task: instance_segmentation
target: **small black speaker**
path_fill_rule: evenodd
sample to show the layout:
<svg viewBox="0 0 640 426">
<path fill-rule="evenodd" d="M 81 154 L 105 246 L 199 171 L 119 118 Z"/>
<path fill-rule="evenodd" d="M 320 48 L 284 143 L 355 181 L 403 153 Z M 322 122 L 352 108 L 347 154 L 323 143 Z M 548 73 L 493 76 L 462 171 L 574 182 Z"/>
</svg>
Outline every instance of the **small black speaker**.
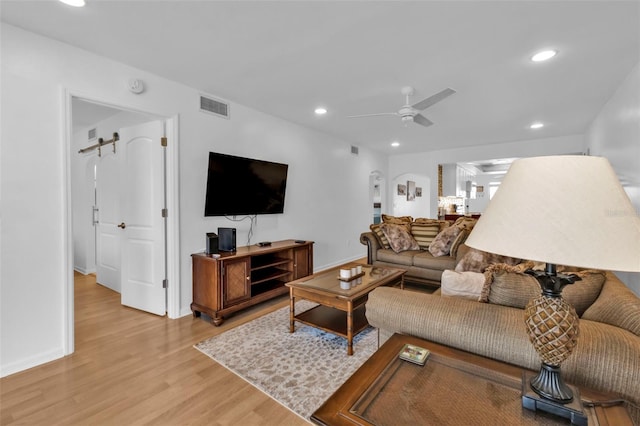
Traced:
<svg viewBox="0 0 640 426">
<path fill-rule="evenodd" d="M 218 228 L 218 248 L 220 251 L 231 252 L 236 252 L 236 228 Z"/>
<path fill-rule="evenodd" d="M 217 254 L 218 252 L 218 235 L 215 233 L 207 233 L 206 236 L 206 254 Z"/>
</svg>

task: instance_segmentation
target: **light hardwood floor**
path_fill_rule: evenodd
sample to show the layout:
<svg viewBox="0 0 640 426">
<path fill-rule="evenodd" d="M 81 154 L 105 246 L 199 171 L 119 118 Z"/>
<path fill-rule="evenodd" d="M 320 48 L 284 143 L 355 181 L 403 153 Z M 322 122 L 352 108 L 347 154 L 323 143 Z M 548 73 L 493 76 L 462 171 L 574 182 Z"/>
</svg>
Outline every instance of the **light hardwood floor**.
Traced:
<svg viewBox="0 0 640 426">
<path fill-rule="evenodd" d="M 75 274 L 75 353 L 64 358 L 0 379 L 0 425 L 134 425 L 141 424 L 164 425 L 304 425 L 308 423 L 269 397 L 192 347 L 196 343 L 271 311 L 288 304 L 288 297 L 284 296 L 238 313 L 230 318 L 220 327 L 215 327 L 202 318 L 185 317 L 175 320 L 159 317 L 121 306 L 119 294 L 95 283 L 95 276 Z"/>
</svg>

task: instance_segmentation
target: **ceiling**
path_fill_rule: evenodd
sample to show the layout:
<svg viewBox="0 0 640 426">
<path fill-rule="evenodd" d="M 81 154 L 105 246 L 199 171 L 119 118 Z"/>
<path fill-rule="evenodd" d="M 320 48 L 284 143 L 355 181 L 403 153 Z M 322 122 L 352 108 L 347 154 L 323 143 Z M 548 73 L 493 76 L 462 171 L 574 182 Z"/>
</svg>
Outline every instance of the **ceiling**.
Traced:
<svg viewBox="0 0 640 426">
<path fill-rule="evenodd" d="M 639 60 L 640 42 L 640 1 L 276 1 L 142 1 L 88 0 L 85 8 L 74 8 L 54 1 L 0 1 L 1 20 L 182 83 L 230 103 L 232 120 L 234 103 L 242 104 L 384 153 L 410 153 L 585 133 L 591 122 Z M 424 111 L 424 115 L 435 124 L 427 128 L 410 122 L 406 127 L 397 116 L 346 118 L 350 115 L 397 111 L 405 102 L 400 88 L 412 85 L 416 91 L 411 104 L 449 87 L 458 92 Z M 544 63 L 532 63 L 529 56 L 544 48 L 558 49 L 558 56 Z M 312 112 L 318 104 L 327 107 L 328 113 L 320 118 Z M 542 129 L 532 130 L 528 127 L 534 120 L 546 123 Z M 401 142 L 398 148 L 390 148 L 391 141 Z"/>
<path fill-rule="evenodd" d="M 72 100 L 73 122 L 74 130 L 94 125 L 99 122 L 117 114 L 121 112 L 120 110 L 106 106 L 90 102 L 87 102 L 74 97 Z"/>
</svg>

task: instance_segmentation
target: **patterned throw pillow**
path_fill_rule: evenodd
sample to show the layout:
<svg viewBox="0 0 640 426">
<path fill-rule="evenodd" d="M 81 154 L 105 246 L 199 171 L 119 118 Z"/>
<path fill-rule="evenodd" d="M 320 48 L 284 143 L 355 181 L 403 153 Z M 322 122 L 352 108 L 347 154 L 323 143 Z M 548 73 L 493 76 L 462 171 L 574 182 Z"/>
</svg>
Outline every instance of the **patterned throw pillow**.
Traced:
<svg viewBox="0 0 640 426">
<path fill-rule="evenodd" d="M 371 226 L 370 224 L 370 229 L 374 234 L 383 248 L 387 249 L 391 248 L 389 242 L 384 234 L 380 228 L 381 224 L 372 224 Z"/>
<path fill-rule="evenodd" d="M 385 214 L 382 214 L 382 219 L 383 223 L 398 224 L 405 224 L 410 225 L 412 221 L 413 220 L 411 216 L 403 216 L 397 217 Z"/>
<path fill-rule="evenodd" d="M 456 239 L 459 234 L 464 231 L 462 228 L 456 226 L 452 226 L 446 228 L 437 235 L 429 246 L 428 249 L 431 254 L 435 257 L 445 256 L 449 254 L 453 243 Z M 413 225 L 412 227 L 412 232 L 415 237 L 415 233 L 413 233 Z"/>
<path fill-rule="evenodd" d="M 438 223 L 424 224 L 414 222 L 411 225 L 411 234 L 416 241 L 418 242 L 420 249 L 425 250 L 429 249 L 430 246 L 436 237 L 439 233 L 440 229 L 440 225 Z"/>
<path fill-rule="evenodd" d="M 455 271 L 460 272 L 468 271 L 479 272 L 484 272 L 489 265 L 496 263 L 504 263 L 510 265 L 515 265 L 520 263 L 520 259 L 499 255 L 482 251 L 471 248 L 469 250 L 455 267 Z"/>
<path fill-rule="evenodd" d="M 420 248 L 417 242 L 412 236 L 405 225 L 399 225 L 386 223 L 382 223 L 380 227 L 385 236 L 389 242 L 392 250 L 397 253 L 408 250 L 419 250 Z"/>
<path fill-rule="evenodd" d="M 477 219 L 471 218 L 473 217 L 468 217 L 464 216 L 466 217 L 461 217 L 457 219 L 456 220 L 452 226 L 456 226 L 467 229 L 467 230 L 471 231 L 477 222 Z"/>
<path fill-rule="evenodd" d="M 455 257 L 457 257 L 458 249 L 466 240 L 469 235 L 470 231 L 466 229 L 462 229 L 461 231 L 453 242 L 450 248 L 450 256 Z"/>
</svg>

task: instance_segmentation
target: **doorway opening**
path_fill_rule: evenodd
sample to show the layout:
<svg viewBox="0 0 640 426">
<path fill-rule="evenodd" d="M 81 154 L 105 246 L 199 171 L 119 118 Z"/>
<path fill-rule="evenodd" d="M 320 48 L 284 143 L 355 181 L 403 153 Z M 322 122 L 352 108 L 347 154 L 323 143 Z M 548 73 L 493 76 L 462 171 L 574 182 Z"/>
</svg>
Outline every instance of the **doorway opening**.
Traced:
<svg viewBox="0 0 640 426">
<path fill-rule="evenodd" d="M 369 180 L 370 204 L 372 208 L 372 223 L 377 224 L 381 223 L 382 214 L 385 195 L 385 182 L 384 175 L 378 170 L 371 172 Z"/>
<path fill-rule="evenodd" d="M 74 352 L 74 279 L 75 271 L 100 275 L 100 263 L 118 266 L 121 260 L 117 249 L 105 257 L 103 251 L 112 242 L 122 238 L 125 230 L 124 221 L 118 224 L 122 235 L 100 242 L 100 224 L 104 222 L 105 214 L 116 205 L 114 198 L 124 197 L 124 206 L 135 200 L 142 202 L 142 208 L 134 207 L 136 214 L 126 231 L 139 245 L 130 250 L 123 258 L 130 261 L 127 270 L 134 283 L 143 283 L 141 265 L 146 263 L 151 255 L 155 255 L 154 263 L 163 266 L 161 277 L 157 272 L 151 279 L 168 288 L 161 293 L 161 310 L 153 313 L 179 318 L 179 269 L 178 248 L 177 145 L 178 135 L 177 116 L 167 118 L 158 114 L 138 111 L 129 108 L 66 93 L 67 165 L 67 238 L 66 242 L 68 275 L 65 311 L 67 319 L 65 355 Z M 155 248 L 141 236 L 145 214 L 152 211 L 146 206 L 149 199 L 154 201 L 153 216 L 167 221 L 155 227 L 163 233 L 155 238 L 162 246 Z M 81 149 L 95 145 L 98 139 L 109 140 L 117 131 L 127 135 L 112 146 L 101 146 L 97 149 L 79 152 Z M 132 132 L 141 128 L 150 135 L 149 123 L 155 123 L 155 135 L 147 138 Z M 135 164 L 127 172 L 113 166 L 110 175 L 104 172 L 112 166 L 123 162 Z M 162 182 L 162 187 L 156 186 L 147 194 L 145 184 L 152 181 Z M 112 197 L 104 199 L 104 183 L 111 186 Z M 137 289 L 128 294 L 139 299 L 147 297 Z M 117 285 L 104 285 L 121 293 Z M 154 169 L 156 174 L 150 179 L 147 175 Z M 152 311 L 145 306 L 133 306 L 140 309 Z M 119 195 L 124 184 L 125 193 Z M 162 205 L 156 209 L 160 198 Z"/>
</svg>

